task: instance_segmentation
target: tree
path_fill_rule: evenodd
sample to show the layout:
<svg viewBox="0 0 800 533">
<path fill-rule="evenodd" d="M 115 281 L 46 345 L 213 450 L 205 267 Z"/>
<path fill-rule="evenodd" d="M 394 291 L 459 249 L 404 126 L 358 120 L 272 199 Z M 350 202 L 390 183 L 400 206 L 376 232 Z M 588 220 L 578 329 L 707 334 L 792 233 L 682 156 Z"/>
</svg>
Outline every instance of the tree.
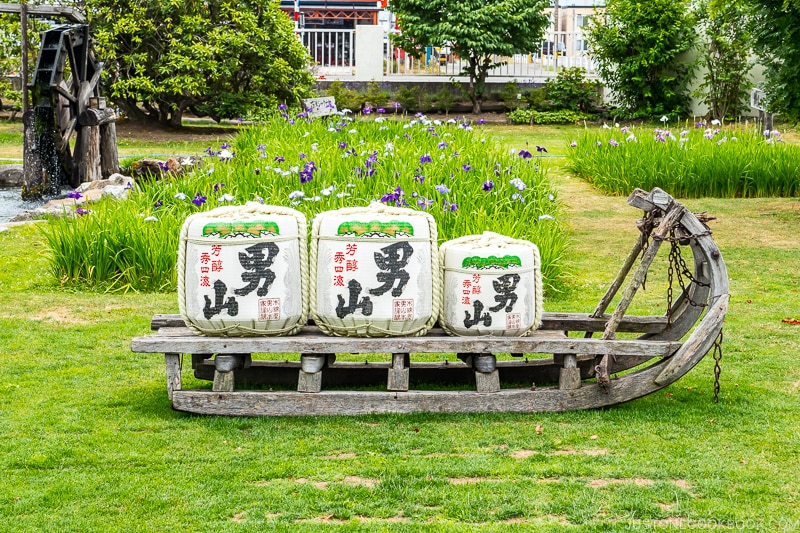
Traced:
<svg viewBox="0 0 800 533">
<path fill-rule="evenodd" d="M 721 120 L 727 116 L 734 116 L 745 110 L 750 87 L 749 76 L 753 63 L 750 58 L 751 50 L 751 36 L 748 26 L 748 10 L 742 2 L 727 0 L 704 0 L 699 3 L 697 16 L 700 30 L 700 60 L 706 69 L 701 85 L 695 95 L 701 97 L 704 103 L 708 105 L 711 116 L 715 119 Z"/>
<path fill-rule="evenodd" d="M 483 0 L 392 0 L 389 7 L 397 16 L 402 33 L 394 38 L 398 46 L 410 54 L 420 56 L 427 46 L 449 46 L 453 53 L 467 60 L 464 74 L 470 76 L 467 92 L 473 106 L 473 112 L 479 113 L 485 91 L 485 81 L 489 70 L 499 65 L 492 56 L 509 56 L 520 53 L 532 53 L 539 48 L 544 30 L 549 20 L 543 9 L 550 4 L 548 0 L 498 0 L 490 2 Z"/>
<path fill-rule="evenodd" d="M 757 61 L 765 67 L 766 89 L 769 111 L 781 113 L 788 119 L 795 122 L 800 120 L 800 64 L 800 0 L 752 0 L 754 47 L 757 57 Z"/>
<path fill-rule="evenodd" d="M 294 102 L 309 94 L 313 79 L 307 67 L 310 59 L 306 50 L 294 35 L 292 21 L 278 9 L 278 3 L 268 0 L 207 0 L 200 2 L 193 0 L 87 0 L 87 8 L 99 58 L 106 62 L 106 70 L 111 73 L 109 97 L 134 119 L 153 120 L 179 127 L 184 112 L 190 110 L 199 116 L 209 116 L 215 120 L 240 117 L 251 110 L 272 106 L 279 102 Z"/>
<path fill-rule="evenodd" d="M 21 41 L 21 27 L 19 15 L 0 14 L 0 99 L 10 102 L 13 108 L 12 116 L 21 109 L 22 92 L 13 89 L 9 76 L 19 76 L 21 68 L 21 56 L 22 52 Z"/>
<path fill-rule="evenodd" d="M 692 71 L 692 66 L 681 60 L 680 56 L 692 48 L 696 38 L 695 23 L 690 7 L 690 0 L 651 0 L 644 2 L 633 0 L 607 0 L 604 16 L 593 17 L 588 32 L 590 52 L 597 62 L 598 71 L 623 112 L 632 117 L 651 117 L 671 114 L 684 115 L 688 110 L 688 85 Z"/>
</svg>

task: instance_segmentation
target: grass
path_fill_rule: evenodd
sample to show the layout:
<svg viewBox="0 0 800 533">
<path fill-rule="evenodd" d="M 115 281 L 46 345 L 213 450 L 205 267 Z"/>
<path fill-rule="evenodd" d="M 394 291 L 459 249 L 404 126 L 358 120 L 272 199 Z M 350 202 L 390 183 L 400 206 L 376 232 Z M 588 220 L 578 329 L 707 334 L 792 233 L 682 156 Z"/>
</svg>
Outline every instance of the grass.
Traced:
<svg viewBox="0 0 800 533">
<path fill-rule="evenodd" d="M 721 401 L 712 404 L 712 362 L 709 356 L 681 380 L 656 394 L 606 410 L 534 415 L 430 415 L 252 419 L 191 416 L 172 411 L 166 398 L 163 358 L 129 353 L 130 338 L 148 333 L 152 313 L 178 311 L 175 294 L 109 294 L 62 288 L 49 276 L 47 244 L 36 228 L 19 227 L 0 233 L 0 293 L 5 304 L 0 311 L 0 435 L 0 531 L 29 532 L 52 531 L 563 531 L 795 531 L 800 529 L 800 426 L 798 422 L 800 327 L 782 323 L 782 318 L 798 317 L 800 245 L 795 237 L 800 211 L 799 199 L 756 199 L 699 199 L 684 202 L 689 208 L 719 217 L 711 224 L 731 277 L 731 302 L 726 322 Z M 545 302 L 548 311 L 591 312 L 635 239 L 638 214 L 620 198 L 604 196 L 559 168 L 551 168 L 573 235 L 568 260 L 572 274 L 567 293 Z M 645 291 L 646 300 L 664 301 L 657 281 Z M 184 386 L 198 385 L 185 366 Z M 540 145 L 537 128 L 523 131 Z M 512 135 L 499 142 L 519 145 Z"/>
</svg>

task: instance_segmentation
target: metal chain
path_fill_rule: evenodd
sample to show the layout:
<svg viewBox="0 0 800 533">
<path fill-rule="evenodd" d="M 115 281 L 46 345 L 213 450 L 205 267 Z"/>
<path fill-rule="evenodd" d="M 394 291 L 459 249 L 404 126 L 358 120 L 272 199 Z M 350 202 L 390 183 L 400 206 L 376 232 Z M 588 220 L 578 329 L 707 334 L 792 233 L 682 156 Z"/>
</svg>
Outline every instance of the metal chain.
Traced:
<svg viewBox="0 0 800 533">
<path fill-rule="evenodd" d="M 714 374 L 715 378 L 714 383 L 714 397 L 713 399 L 714 403 L 718 403 L 719 399 L 721 366 L 721 361 L 723 354 L 722 346 L 723 338 L 723 331 L 721 329 L 714 343 L 713 349 L 714 369 Z"/>
</svg>

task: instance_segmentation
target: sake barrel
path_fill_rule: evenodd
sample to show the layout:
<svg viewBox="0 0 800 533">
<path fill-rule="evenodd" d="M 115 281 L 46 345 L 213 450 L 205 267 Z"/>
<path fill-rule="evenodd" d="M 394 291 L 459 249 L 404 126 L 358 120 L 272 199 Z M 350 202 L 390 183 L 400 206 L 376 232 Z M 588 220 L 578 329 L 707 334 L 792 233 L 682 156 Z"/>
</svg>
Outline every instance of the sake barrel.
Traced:
<svg viewBox="0 0 800 533">
<path fill-rule="evenodd" d="M 537 247 L 529 241 L 514 239 L 491 232 L 486 232 L 481 235 L 466 236 L 443 243 L 440 249 L 441 261 L 443 268 L 443 302 L 439 325 L 451 335 L 475 335 L 524 336 L 540 325 L 543 311 L 540 255 Z"/>
<path fill-rule="evenodd" d="M 244 206 L 227 206 L 189 216 L 182 226 L 178 259 L 179 310 L 188 327 L 200 334 L 212 336 L 288 335 L 296 333 L 305 325 L 308 315 L 307 223 L 304 215 L 292 209 L 249 202 Z"/>
<path fill-rule="evenodd" d="M 436 224 L 431 215 L 415 210 L 377 205 L 364 208 L 349 208 L 321 213 L 313 220 L 311 250 L 311 313 L 318 327 L 327 334 L 347 336 L 383 336 L 424 335 L 435 323 L 440 308 L 439 291 L 440 287 Z"/>
</svg>

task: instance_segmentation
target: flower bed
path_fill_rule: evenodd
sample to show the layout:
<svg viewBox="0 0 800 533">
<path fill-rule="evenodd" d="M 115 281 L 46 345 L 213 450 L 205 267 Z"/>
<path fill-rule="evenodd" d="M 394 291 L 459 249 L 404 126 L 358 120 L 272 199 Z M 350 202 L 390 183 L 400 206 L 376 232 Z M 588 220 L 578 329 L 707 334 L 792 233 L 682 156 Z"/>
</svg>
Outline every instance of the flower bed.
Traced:
<svg viewBox="0 0 800 533">
<path fill-rule="evenodd" d="M 800 157 L 800 147 L 784 143 L 779 131 L 760 132 L 751 126 L 724 126 L 715 121 L 711 124 L 701 121 L 673 128 L 666 127 L 650 128 L 606 127 L 585 132 L 570 143 L 568 169 L 608 194 L 627 195 L 635 186 L 647 190 L 660 187 L 676 197 L 790 197 L 800 195 L 800 167 L 796 164 Z"/>
<path fill-rule="evenodd" d="M 559 205 L 541 162 L 528 150 L 501 151 L 475 126 L 463 121 L 430 121 L 421 115 L 410 121 L 368 116 L 353 119 L 346 115 L 313 120 L 302 113 L 292 118 L 286 112 L 261 126 L 243 127 L 232 143 L 206 150 L 207 157 L 189 173 L 157 181 L 142 181 L 125 202 L 106 201 L 93 205 L 80 216 L 54 220 L 44 229 L 52 250 L 52 271 L 66 281 L 109 285 L 115 289 L 170 290 L 175 287 L 174 263 L 180 225 L 188 214 L 222 205 L 253 201 L 295 207 L 311 219 L 316 213 L 342 207 L 364 206 L 374 202 L 428 211 L 437 221 L 440 242 L 461 236 L 491 231 L 534 242 L 541 249 L 544 284 L 551 290 L 558 282 L 567 237 L 559 219 Z"/>
</svg>

